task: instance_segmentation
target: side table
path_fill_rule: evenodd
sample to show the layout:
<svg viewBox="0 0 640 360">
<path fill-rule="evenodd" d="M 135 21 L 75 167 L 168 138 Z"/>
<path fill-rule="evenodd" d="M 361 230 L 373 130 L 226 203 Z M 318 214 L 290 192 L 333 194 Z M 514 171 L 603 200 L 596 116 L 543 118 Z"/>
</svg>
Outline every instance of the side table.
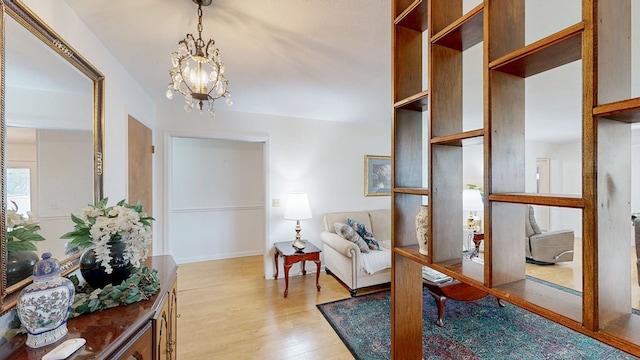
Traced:
<svg viewBox="0 0 640 360">
<path fill-rule="evenodd" d="M 306 246 L 303 250 L 299 251 L 292 246 L 293 241 L 289 241 L 287 242 L 279 242 L 274 244 L 275 248 L 275 253 L 274 257 L 275 265 L 275 279 L 278 279 L 278 256 L 282 256 L 284 259 L 285 287 L 284 295 L 285 299 L 288 295 L 289 275 L 289 270 L 294 263 L 301 262 L 302 274 L 306 276 L 305 263 L 306 260 L 314 261 L 317 265 L 316 278 L 316 283 L 317 291 L 320 291 L 321 287 L 319 284 L 319 278 L 321 265 L 320 256 L 321 250 L 310 242 L 306 241 Z"/>
<path fill-rule="evenodd" d="M 484 297 L 488 295 L 488 293 L 480 289 L 453 279 L 447 282 L 439 283 L 432 282 L 423 278 L 423 285 L 433 297 L 436 303 L 438 312 L 436 324 L 442 328 L 444 325 L 443 320 L 445 304 L 448 298 L 459 301 L 473 301 Z M 496 298 L 500 307 L 504 306 L 500 298 Z"/>
</svg>

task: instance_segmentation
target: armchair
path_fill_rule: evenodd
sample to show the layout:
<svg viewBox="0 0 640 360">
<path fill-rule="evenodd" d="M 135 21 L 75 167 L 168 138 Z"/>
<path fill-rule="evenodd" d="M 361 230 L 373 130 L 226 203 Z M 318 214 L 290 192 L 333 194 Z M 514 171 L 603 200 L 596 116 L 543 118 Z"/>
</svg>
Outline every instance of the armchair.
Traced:
<svg viewBox="0 0 640 360">
<path fill-rule="evenodd" d="M 526 262 L 529 263 L 543 265 L 549 265 L 564 261 L 573 261 L 574 233 L 572 230 L 562 230 L 542 232 L 535 219 L 533 206 L 529 205 L 525 223 L 525 240 Z"/>
</svg>

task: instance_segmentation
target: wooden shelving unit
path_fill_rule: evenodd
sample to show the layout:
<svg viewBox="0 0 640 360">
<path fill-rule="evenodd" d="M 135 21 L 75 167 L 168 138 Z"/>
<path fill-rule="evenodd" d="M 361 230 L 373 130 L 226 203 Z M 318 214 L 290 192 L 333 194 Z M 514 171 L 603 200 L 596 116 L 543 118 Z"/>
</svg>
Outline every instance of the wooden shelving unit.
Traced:
<svg viewBox="0 0 640 360">
<path fill-rule="evenodd" d="M 392 200 L 393 247 L 392 282 L 392 356 L 396 359 L 415 359 L 422 357 L 422 296 L 421 265 L 427 265 L 457 279 L 573 329 L 640 356 L 640 317 L 631 313 L 628 217 L 629 213 L 630 149 L 622 139 L 630 136 L 630 124 L 640 122 L 640 98 L 630 98 L 631 45 L 629 39 L 631 30 L 630 1 L 582 0 L 581 21 L 525 46 L 525 0 L 486 0 L 465 13 L 462 0 L 393 0 L 392 77 L 394 114 L 393 119 L 392 162 L 394 169 Z M 525 79 L 577 61 L 582 63 L 582 182 L 580 195 L 534 194 L 525 192 Z M 582 247 L 583 289 L 581 297 L 528 279 L 525 273 L 524 222 L 527 204 L 578 210 L 582 216 Z M 485 202 L 484 217 L 484 265 L 464 258 L 461 247 L 462 227 L 463 149 L 480 143 L 483 149 Z M 463 60 L 467 51 L 476 45 L 482 46 L 483 124 L 479 129 L 464 130 L 463 111 Z M 429 256 L 418 253 L 414 219 L 420 205 L 429 204 Z M 428 43 L 427 55 L 422 50 L 423 42 Z"/>
</svg>

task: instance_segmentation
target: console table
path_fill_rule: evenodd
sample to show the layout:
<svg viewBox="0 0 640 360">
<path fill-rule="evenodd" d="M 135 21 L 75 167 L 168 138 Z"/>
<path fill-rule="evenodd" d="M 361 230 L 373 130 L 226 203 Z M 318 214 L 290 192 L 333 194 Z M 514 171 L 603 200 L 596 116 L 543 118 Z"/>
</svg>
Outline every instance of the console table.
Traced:
<svg viewBox="0 0 640 360">
<path fill-rule="evenodd" d="M 176 359 L 177 319 L 177 266 L 170 255 L 150 257 L 144 265 L 158 271 L 161 287 L 158 293 L 148 300 L 125 306 L 121 306 L 77 317 L 68 321 L 67 325 L 69 332 L 64 338 L 54 344 L 39 349 L 30 349 L 25 344 L 27 335 L 16 336 L 0 347 L 0 359 L 25 360 L 38 360 L 65 340 L 75 338 L 86 338 L 86 344 L 67 359 L 134 359 L 138 360 L 165 359 Z"/>
</svg>

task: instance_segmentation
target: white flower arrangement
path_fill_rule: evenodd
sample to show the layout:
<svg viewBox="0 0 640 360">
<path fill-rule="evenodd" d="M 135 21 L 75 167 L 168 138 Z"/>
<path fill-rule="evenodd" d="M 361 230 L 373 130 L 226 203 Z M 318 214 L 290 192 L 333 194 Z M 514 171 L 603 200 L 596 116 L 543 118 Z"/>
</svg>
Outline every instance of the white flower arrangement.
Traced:
<svg viewBox="0 0 640 360">
<path fill-rule="evenodd" d="M 75 230 L 63 235 L 60 239 L 72 239 L 69 247 L 79 247 L 93 249 L 96 255 L 96 261 L 101 263 L 106 273 L 110 274 L 113 270 L 109 263 L 112 259 L 110 253 L 112 242 L 121 241 L 126 245 L 123 255 L 124 259 L 137 269 L 146 259 L 148 255 L 148 248 L 152 240 L 151 224 L 154 219 L 142 213 L 142 206 L 140 202 L 135 205 L 126 204 L 124 200 L 111 207 L 106 207 L 109 198 L 104 198 L 96 204 L 83 209 L 80 217 L 71 214 L 71 218 L 75 225 Z"/>
<path fill-rule="evenodd" d="M 45 240 L 42 236 L 37 233 L 41 230 L 39 222 L 29 211 L 24 214 L 18 213 L 18 207 L 16 203 L 12 201 L 14 209 L 6 209 L 6 226 L 7 252 L 27 251 L 34 251 L 38 249 L 34 243 Z"/>
</svg>

